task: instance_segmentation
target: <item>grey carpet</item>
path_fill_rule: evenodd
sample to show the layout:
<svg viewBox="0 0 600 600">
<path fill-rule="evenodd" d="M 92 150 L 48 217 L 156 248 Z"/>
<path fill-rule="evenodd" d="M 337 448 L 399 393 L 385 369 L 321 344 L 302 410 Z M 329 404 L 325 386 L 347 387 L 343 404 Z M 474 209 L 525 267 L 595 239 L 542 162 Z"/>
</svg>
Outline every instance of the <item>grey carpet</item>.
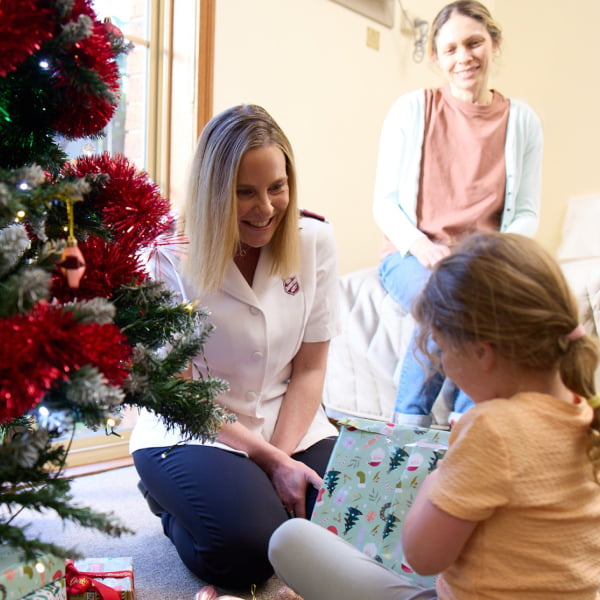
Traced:
<svg viewBox="0 0 600 600">
<path fill-rule="evenodd" d="M 33 512 L 23 512 L 18 518 L 17 523 L 32 523 L 27 535 L 69 547 L 74 547 L 87 557 L 107 557 L 128 556 L 133 558 L 136 600 L 193 600 L 196 592 L 205 584 L 197 578 L 183 565 L 170 541 L 164 536 L 159 519 L 151 513 L 136 486 L 138 479 L 134 467 L 127 467 L 78 478 L 73 481 L 72 490 L 76 503 L 90 507 L 102 512 L 111 512 L 137 533 L 116 538 L 63 521 L 50 514 L 40 514 Z M 266 600 L 272 598 L 282 583 L 274 577 L 255 592 L 255 600 Z M 253 598 L 251 591 L 243 593 L 219 589 L 219 593 L 232 595 L 249 600 Z"/>
</svg>

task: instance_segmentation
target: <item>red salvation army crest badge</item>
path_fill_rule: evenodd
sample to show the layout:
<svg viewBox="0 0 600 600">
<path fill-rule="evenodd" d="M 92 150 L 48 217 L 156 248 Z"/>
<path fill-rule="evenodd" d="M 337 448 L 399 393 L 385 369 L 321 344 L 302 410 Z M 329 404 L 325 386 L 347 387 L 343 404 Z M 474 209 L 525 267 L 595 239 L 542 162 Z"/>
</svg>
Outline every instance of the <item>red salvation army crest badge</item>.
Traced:
<svg viewBox="0 0 600 600">
<path fill-rule="evenodd" d="M 293 276 L 283 281 L 284 290 L 287 294 L 294 295 L 299 291 L 299 283 L 296 277 Z"/>
</svg>

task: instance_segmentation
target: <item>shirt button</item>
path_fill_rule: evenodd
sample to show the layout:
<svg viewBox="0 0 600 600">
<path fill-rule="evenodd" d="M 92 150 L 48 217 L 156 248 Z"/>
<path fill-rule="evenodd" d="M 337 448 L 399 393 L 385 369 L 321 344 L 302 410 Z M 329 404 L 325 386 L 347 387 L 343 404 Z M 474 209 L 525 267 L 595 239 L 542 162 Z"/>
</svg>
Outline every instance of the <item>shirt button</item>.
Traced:
<svg viewBox="0 0 600 600">
<path fill-rule="evenodd" d="M 252 354 L 252 358 L 256 361 L 258 361 L 262 359 L 263 357 L 263 353 L 259 351 L 257 351 Z"/>
<path fill-rule="evenodd" d="M 246 393 L 246 396 L 247 400 L 252 402 L 256 400 L 256 393 L 251 391 L 250 391 Z"/>
<path fill-rule="evenodd" d="M 256 315 L 261 311 L 255 307 L 250 305 L 249 310 L 252 315 Z"/>
</svg>

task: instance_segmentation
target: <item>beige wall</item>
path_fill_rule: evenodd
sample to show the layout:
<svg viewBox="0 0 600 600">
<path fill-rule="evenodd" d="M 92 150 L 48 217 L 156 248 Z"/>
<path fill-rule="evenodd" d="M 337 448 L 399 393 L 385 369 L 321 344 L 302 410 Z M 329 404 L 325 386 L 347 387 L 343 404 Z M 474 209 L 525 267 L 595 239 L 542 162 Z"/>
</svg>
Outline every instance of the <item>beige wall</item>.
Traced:
<svg viewBox="0 0 600 600">
<path fill-rule="evenodd" d="M 214 112 L 242 102 L 261 104 L 278 120 L 290 138 L 296 153 L 300 183 L 300 205 L 323 214 L 334 224 L 339 253 L 341 273 L 377 264 L 381 236 L 372 219 L 371 202 L 379 132 L 386 111 L 399 94 L 414 88 L 442 83 L 427 57 L 420 63 L 413 62 L 413 38 L 401 31 L 400 4 L 396 3 L 394 28 L 388 28 L 328 0 L 217 0 L 214 96 Z M 569 5 L 559 0 L 489 0 L 487 4 L 504 29 L 505 44 L 490 84 L 505 94 L 528 101 L 542 118 L 545 137 L 542 214 L 538 238 L 551 251 L 557 250 L 567 197 L 600 192 L 600 169 L 597 165 L 596 143 L 600 136 L 600 121 L 595 103 L 600 87 L 596 74 L 600 45 L 597 29 L 600 22 L 599 0 L 576 0 Z M 402 0 L 407 12 L 430 22 L 444 0 Z M 378 51 L 366 46 L 368 26 L 380 32 L 380 47 Z"/>
</svg>

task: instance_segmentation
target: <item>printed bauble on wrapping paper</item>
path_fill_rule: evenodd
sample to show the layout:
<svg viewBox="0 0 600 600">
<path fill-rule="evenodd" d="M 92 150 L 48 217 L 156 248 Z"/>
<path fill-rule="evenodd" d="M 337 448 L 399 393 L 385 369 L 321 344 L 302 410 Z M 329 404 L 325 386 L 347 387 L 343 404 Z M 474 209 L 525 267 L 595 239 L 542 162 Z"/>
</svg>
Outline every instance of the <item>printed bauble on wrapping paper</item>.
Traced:
<svg viewBox="0 0 600 600">
<path fill-rule="evenodd" d="M 347 418 L 340 421 L 341 431 L 328 465 L 311 520 L 345 539 L 368 556 L 403 575 L 416 584 L 427 587 L 434 586 L 435 576 L 421 576 L 415 573 L 404 560 L 401 543 L 402 522 L 416 496 L 419 485 L 430 472 L 434 470 L 447 449 L 449 431 L 405 426 L 365 419 Z"/>
<path fill-rule="evenodd" d="M 50 553 L 44 553 L 32 560 L 26 560 L 21 550 L 0 544 L 0 599 L 5 600 L 18 600 L 56 580 L 64 578 L 65 572 L 65 561 Z"/>
</svg>

